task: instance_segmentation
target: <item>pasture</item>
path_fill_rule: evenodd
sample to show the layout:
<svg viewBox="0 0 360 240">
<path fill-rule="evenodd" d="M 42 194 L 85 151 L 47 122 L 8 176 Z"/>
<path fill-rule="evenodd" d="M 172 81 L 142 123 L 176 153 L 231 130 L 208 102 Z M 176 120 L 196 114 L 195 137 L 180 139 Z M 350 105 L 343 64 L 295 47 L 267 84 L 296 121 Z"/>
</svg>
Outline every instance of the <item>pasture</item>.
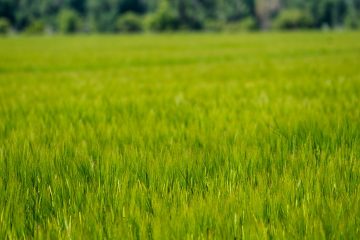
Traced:
<svg viewBox="0 0 360 240">
<path fill-rule="evenodd" d="M 333 33 L 298 33 L 214 34 L 179 34 L 114 36 L 94 36 L 8 37 L 0 38 L 0 239 L 34 238 L 39 239 L 302 239 L 358 239 L 360 235 L 360 34 L 353 32 Z"/>
</svg>

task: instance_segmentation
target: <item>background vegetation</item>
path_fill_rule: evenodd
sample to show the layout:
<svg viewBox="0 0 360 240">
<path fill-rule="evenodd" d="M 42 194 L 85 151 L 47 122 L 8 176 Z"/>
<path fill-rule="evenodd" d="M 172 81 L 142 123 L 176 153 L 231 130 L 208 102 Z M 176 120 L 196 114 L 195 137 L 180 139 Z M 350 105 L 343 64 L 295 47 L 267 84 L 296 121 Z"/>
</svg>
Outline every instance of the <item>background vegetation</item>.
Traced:
<svg viewBox="0 0 360 240">
<path fill-rule="evenodd" d="M 0 38 L 0 239 L 212 239 L 358 239 L 360 235 L 360 102 L 359 98 L 360 86 L 360 33 L 326 33 L 212 34 L 143 35 L 127 36 L 76 36 Z"/>
<path fill-rule="evenodd" d="M 19 32 L 24 31 L 31 33 L 45 32 L 49 33 L 58 32 L 68 33 L 79 32 L 133 32 L 136 24 L 136 32 L 147 30 L 155 31 L 200 30 L 218 31 L 227 29 L 234 30 L 279 29 L 312 28 L 345 28 L 355 29 L 359 27 L 360 17 L 360 0 L 354 0 L 228 0 L 105 0 L 101 1 L 95 0 L 0 0 L 0 33 L 11 31 Z"/>
</svg>

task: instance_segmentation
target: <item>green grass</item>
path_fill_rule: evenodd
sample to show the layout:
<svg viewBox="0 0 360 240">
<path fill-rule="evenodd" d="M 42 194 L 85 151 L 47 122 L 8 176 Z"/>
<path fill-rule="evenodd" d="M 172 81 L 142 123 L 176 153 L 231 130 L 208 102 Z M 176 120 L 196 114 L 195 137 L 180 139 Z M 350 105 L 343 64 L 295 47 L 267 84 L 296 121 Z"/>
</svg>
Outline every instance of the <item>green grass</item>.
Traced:
<svg viewBox="0 0 360 240">
<path fill-rule="evenodd" d="M 360 33 L 301 33 L 273 34 L 215 35 L 203 34 L 117 36 L 27 37 L 0 38 L 0 239 L 32 238 L 41 239 L 213 239 L 359 239 L 360 232 Z"/>
</svg>

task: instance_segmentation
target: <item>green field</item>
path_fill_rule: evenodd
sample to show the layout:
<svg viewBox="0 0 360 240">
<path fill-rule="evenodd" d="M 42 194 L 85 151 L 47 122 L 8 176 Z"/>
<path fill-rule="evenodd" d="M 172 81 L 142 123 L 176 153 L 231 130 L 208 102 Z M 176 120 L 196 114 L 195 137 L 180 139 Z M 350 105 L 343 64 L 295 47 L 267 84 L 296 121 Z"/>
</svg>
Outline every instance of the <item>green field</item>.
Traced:
<svg viewBox="0 0 360 240">
<path fill-rule="evenodd" d="M 189 34 L 163 35 L 39 37 L 9 37 L 0 39 L 0 239 L 34 238 L 39 239 L 312 239 L 360 239 L 360 33 L 338 33 L 264 33 L 236 35 Z"/>
</svg>

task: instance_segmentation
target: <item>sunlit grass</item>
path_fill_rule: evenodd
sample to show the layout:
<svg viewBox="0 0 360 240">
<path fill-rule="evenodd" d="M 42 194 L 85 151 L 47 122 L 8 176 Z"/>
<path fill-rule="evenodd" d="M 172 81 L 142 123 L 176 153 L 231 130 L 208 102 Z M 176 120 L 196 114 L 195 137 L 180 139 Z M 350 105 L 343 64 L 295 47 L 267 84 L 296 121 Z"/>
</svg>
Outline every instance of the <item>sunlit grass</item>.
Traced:
<svg viewBox="0 0 360 240">
<path fill-rule="evenodd" d="M 336 238 L 357 239 L 360 235 L 360 146 L 360 33 L 293 33 L 287 34 L 214 35 L 209 34 L 106 36 L 2 38 L 0 44 L 0 238 L 124 239 L 129 238 L 169 239 L 204 238 L 231 239 L 251 238 L 302 239 Z"/>
</svg>

